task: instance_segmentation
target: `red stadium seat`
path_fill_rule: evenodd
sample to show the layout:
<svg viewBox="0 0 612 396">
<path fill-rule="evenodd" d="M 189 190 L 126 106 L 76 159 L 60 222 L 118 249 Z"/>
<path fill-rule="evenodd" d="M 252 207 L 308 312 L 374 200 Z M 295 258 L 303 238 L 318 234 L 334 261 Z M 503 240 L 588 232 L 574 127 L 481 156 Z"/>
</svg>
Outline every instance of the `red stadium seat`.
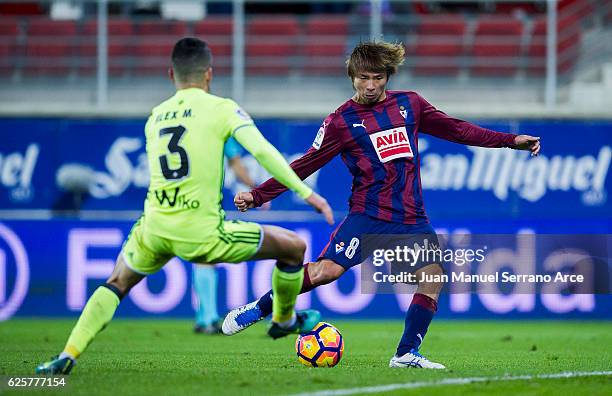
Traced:
<svg viewBox="0 0 612 396">
<path fill-rule="evenodd" d="M 79 39 L 77 25 L 75 21 L 56 21 L 45 18 L 41 19 L 36 18 L 29 21 L 26 28 L 27 36 L 27 41 L 25 49 L 24 68 L 25 73 L 31 75 L 36 75 L 40 74 L 49 75 L 55 75 L 59 76 L 68 74 L 77 61 L 73 56 L 76 52 L 76 47 Z"/>
<path fill-rule="evenodd" d="M 0 59 L 4 60 L 8 58 L 14 54 L 15 48 L 14 46 L 10 44 L 0 43 Z"/>
<path fill-rule="evenodd" d="M 0 42 L 0 75 L 5 76 L 11 75 L 15 71 L 15 67 L 16 63 L 14 57 L 16 54 L 16 47 L 13 43 Z"/>
<path fill-rule="evenodd" d="M 558 24 L 557 50 L 558 58 L 558 73 L 566 73 L 572 69 L 578 57 L 580 49 L 580 44 L 582 36 L 581 16 L 577 14 L 560 17 Z"/>
<path fill-rule="evenodd" d="M 347 36 L 349 32 L 349 27 L 348 18 L 344 16 L 328 15 L 313 15 L 305 22 L 305 34 L 309 36 L 314 35 Z"/>
<path fill-rule="evenodd" d="M 16 19 L 0 19 L 0 74 L 4 76 L 10 75 L 15 71 L 17 62 L 17 45 L 19 33 L 19 25 Z"/>
<path fill-rule="evenodd" d="M 278 16 L 270 16 L 254 17 L 247 21 L 246 28 L 247 36 L 274 36 L 281 35 L 286 37 L 289 36 L 295 36 L 301 33 L 299 22 L 296 17 L 288 15 L 280 15 Z"/>
<path fill-rule="evenodd" d="M 19 25 L 16 19 L 0 19 L 0 37 L 17 37 L 19 33 Z"/>
<path fill-rule="evenodd" d="M 246 43 L 247 66 L 247 72 L 260 75 L 271 75 L 286 74 L 289 72 L 291 64 L 291 57 L 295 54 L 295 50 L 297 45 L 295 37 L 300 34 L 301 28 L 297 18 L 290 15 L 276 15 L 274 16 L 260 16 L 254 17 L 248 20 L 246 25 L 247 45 Z"/>
<path fill-rule="evenodd" d="M 310 40 L 301 48 L 301 59 L 300 64 L 303 69 L 304 74 L 327 75 L 332 75 L 345 74 L 346 70 L 345 62 L 346 56 L 346 43 L 344 39 L 334 38 L 334 41 L 324 41 Z"/>
<path fill-rule="evenodd" d="M 300 64 L 304 74 L 325 75 L 340 75 L 345 74 L 346 70 L 345 63 L 349 27 L 348 18 L 344 16 L 328 15 L 313 15 L 305 22 L 305 39 L 303 44 L 300 49 Z"/>
<path fill-rule="evenodd" d="M 557 38 L 558 72 L 564 73 L 570 70 L 573 66 L 576 60 L 580 46 L 581 34 L 581 30 L 580 19 L 575 15 L 560 19 L 557 26 Z M 532 34 L 528 50 L 528 63 L 527 70 L 529 74 L 538 75 L 544 75 L 546 68 L 546 38 L 547 22 L 545 17 L 537 19 L 534 23 Z"/>
<path fill-rule="evenodd" d="M 128 53 L 134 56 L 133 61 L 133 69 L 136 74 L 146 74 L 162 76 L 165 74 L 170 66 L 170 56 L 172 52 L 172 48 L 177 39 L 178 39 L 188 34 L 188 27 L 185 22 L 179 21 L 147 20 L 134 23 L 134 31 L 138 39 L 129 43 Z"/>
<path fill-rule="evenodd" d="M 125 74 L 129 69 L 130 58 L 129 45 L 125 42 L 129 43 L 134 30 L 131 20 L 123 18 L 110 18 L 108 21 L 108 33 L 109 37 L 108 54 L 108 62 L 109 74 L 113 76 L 119 76 Z M 97 20 L 89 20 L 82 26 L 82 41 L 79 45 L 79 73 L 85 75 L 90 75 L 96 73 L 97 61 L 97 48 L 96 44 L 97 24 Z"/>
<path fill-rule="evenodd" d="M 290 69 L 290 58 L 294 55 L 295 49 L 293 41 L 289 39 L 276 39 L 276 40 L 265 42 L 257 42 L 247 43 L 246 49 L 247 61 L 247 72 L 259 75 L 272 75 L 287 74 Z"/>
<path fill-rule="evenodd" d="M 226 75 L 231 73 L 232 67 L 232 44 L 221 41 L 208 40 L 208 44 L 211 49 L 213 56 L 213 71 L 215 75 Z"/>
<path fill-rule="evenodd" d="M 466 23 L 463 17 L 459 15 L 437 15 L 435 16 L 424 16 L 420 24 L 418 25 L 417 32 L 420 36 L 445 35 L 449 35 L 461 36 L 465 33 Z"/>
<path fill-rule="evenodd" d="M 438 75 L 457 75 L 460 69 L 460 58 L 463 53 L 463 38 L 466 28 L 466 23 L 462 16 L 454 15 L 444 15 L 440 16 L 424 16 L 417 29 L 416 42 L 414 46 L 408 48 L 408 53 L 415 55 L 413 71 L 416 75 L 425 75 L 429 76 Z"/>
<path fill-rule="evenodd" d="M 527 53 L 528 57 L 527 71 L 529 74 L 540 75 L 544 75 L 546 68 L 546 53 L 547 49 L 546 38 L 547 24 L 545 17 L 536 20 L 534 24 Z"/>
<path fill-rule="evenodd" d="M 50 39 L 59 36 L 72 37 L 76 37 L 78 32 L 77 26 L 74 21 L 55 21 L 48 19 L 32 19 L 27 26 L 27 32 L 28 36 L 44 36 Z"/>
<path fill-rule="evenodd" d="M 523 26 L 521 21 L 512 19 L 495 17 L 484 17 L 478 22 L 478 26 L 476 30 L 474 44 L 472 48 L 472 52 L 474 64 L 472 66 L 472 73 L 476 75 L 489 76 L 510 76 L 516 73 L 518 69 L 521 55 L 521 38 Z"/>
<path fill-rule="evenodd" d="M 165 36 L 172 37 L 177 39 L 188 34 L 188 28 L 186 23 L 181 21 L 150 20 L 147 21 L 140 21 L 135 23 L 135 28 L 134 33 L 139 36 Z"/>
<path fill-rule="evenodd" d="M 417 44 L 414 49 L 414 54 L 416 57 L 414 64 L 413 71 L 416 75 L 431 76 L 449 76 L 458 74 L 460 67 L 460 57 L 463 52 L 463 45 L 458 39 L 453 42 L 432 42 L 422 41 Z"/>
<path fill-rule="evenodd" d="M 115 76 L 123 75 L 129 70 L 128 65 L 129 59 L 127 55 L 129 55 L 128 48 L 122 41 L 111 41 L 108 46 L 108 71 L 110 75 Z M 78 69 L 79 74 L 86 75 L 90 75 L 96 73 L 97 69 L 97 46 L 94 40 L 80 45 L 79 44 L 78 51 L 79 66 Z"/>
<path fill-rule="evenodd" d="M 208 17 L 205 19 L 195 24 L 194 28 L 194 32 L 197 36 L 201 36 L 202 40 L 206 40 L 208 36 L 231 36 L 233 32 L 233 23 L 231 17 Z"/>
<path fill-rule="evenodd" d="M 219 57 L 231 57 L 232 55 L 232 47 L 231 43 L 226 43 L 219 41 L 220 42 L 214 41 L 208 43 L 212 51 L 213 57 L 213 62 L 215 62 L 215 59 Z"/>
<path fill-rule="evenodd" d="M 194 27 L 194 32 L 197 37 L 207 42 L 211 49 L 213 54 L 213 70 L 216 75 L 228 75 L 231 71 L 231 67 L 233 23 L 231 17 L 223 17 L 211 16 L 202 21 L 198 22 Z"/>
<path fill-rule="evenodd" d="M 74 47 L 69 43 L 55 41 L 51 42 L 47 41 L 28 41 L 25 50 L 25 62 L 24 73 L 29 74 L 66 75 L 70 70 L 74 61 L 72 57 Z"/>
<path fill-rule="evenodd" d="M 28 42 L 26 49 L 26 54 L 30 56 L 54 58 L 71 55 L 72 48 L 69 44 L 56 42 L 52 43 L 46 42 Z"/>
<path fill-rule="evenodd" d="M 128 50 L 133 56 L 135 74 L 146 74 L 164 76 L 170 66 L 170 57 L 174 43 L 174 39 L 166 39 L 162 40 L 155 38 L 149 38 L 141 37 L 133 43 L 133 47 Z"/>
<path fill-rule="evenodd" d="M 591 3 L 596 3 L 588 0 L 560 0 L 558 4 L 558 15 L 560 19 L 570 16 L 574 16 L 580 20 L 585 17 L 594 12 L 594 7 Z"/>
<path fill-rule="evenodd" d="M 132 23 L 129 19 L 117 18 L 110 18 L 108 21 L 108 32 L 109 36 L 122 36 L 127 37 L 133 35 L 133 28 Z M 97 35 L 97 20 L 88 20 L 83 26 L 82 33 L 85 35 Z"/>
</svg>

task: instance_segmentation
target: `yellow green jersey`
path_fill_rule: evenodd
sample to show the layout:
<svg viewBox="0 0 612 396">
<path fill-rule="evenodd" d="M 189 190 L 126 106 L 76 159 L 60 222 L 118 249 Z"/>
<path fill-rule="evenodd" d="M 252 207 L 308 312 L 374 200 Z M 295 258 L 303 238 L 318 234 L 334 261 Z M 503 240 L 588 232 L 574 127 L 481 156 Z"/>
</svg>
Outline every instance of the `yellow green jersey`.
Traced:
<svg viewBox="0 0 612 396">
<path fill-rule="evenodd" d="M 233 100 L 216 96 L 198 88 L 179 89 L 175 95 L 154 108 L 145 126 L 146 148 L 150 173 L 150 183 L 145 204 L 145 215 L 147 231 L 159 236 L 179 241 L 204 242 L 216 236 L 214 232 L 224 219 L 224 213 L 221 206 L 224 171 L 224 144 L 231 135 L 257 158 L 270 173 L 280 175 L 288 187 L 304 198 L 313 193 L 295 174 L 280 154 L 261 135 L 250 116 L 239 107 Z"/>
</svg>

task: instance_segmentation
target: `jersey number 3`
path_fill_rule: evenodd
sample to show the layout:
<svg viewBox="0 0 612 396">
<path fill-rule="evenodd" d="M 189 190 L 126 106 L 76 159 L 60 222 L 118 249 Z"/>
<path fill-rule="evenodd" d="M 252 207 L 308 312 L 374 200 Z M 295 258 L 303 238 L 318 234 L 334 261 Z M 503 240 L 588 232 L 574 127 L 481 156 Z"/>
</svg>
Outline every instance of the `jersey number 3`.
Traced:
<svg viewBox="0 0 612 396">
<path fill-rule="evenodd" d="M 160 130 L 159 135 L 161 137 L 170 133 L 171 137 L 168 144 L 168 149 L 171 153 L 180 155 L 180 167 L 176 169 L 170 169 L 168 162 L 167 155 L 159 156 L 159 159 L 162 173 L 165 179 L 172 180 L 180 179 L 188 175 L 189 171 L 189 159 L 187 153 L 184 148 L 179 145 L 180 142 L 186 130 L 183 126 L 178 126 L 174 127 L 164 128 Z"/>
</svg>

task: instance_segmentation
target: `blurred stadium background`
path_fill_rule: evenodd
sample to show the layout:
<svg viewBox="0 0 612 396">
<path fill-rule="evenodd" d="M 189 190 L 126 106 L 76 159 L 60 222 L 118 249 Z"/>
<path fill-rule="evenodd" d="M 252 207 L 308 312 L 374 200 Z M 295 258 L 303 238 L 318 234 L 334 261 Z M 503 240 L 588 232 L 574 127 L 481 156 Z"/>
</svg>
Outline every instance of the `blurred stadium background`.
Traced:
<svg viewBox="0 0 612 396">
<path fill-rule="evenodd" d="M 213 93 L 234 98 L 255 117 L 262 132 L 291 160 L 309 148 L 322 119 L 353 93 L 344 69 L 344 59 L 355 43 L 371 38 L 402 41 L 407 49 L 407 63 L 391 81 L 391 88 L 416 90 L 441 110 L 498 130 L 542 136 L 543 154 L 534 160 L 513 151 L 480 151 L 423 136 L 421 140 L 423 186 L 428 213 L 436 229 L 450 233 L 480 233 L 609 234 L 612 209 L 609 198 L 612 124 L 612 0 L 510 1 L 208 1 L 0 1 L 0 319 L 36 316 L 77 316 L 94 287 L 108 275 L 124 238 L 141 210 L 148 182 L 142 129 L 151 107 L 174 92 L 166 76 L 170 51 L 177 38 L 192 34 L 209 42 L 214 52 Z M 495 295 L 443 295 L 439 316 L 450 318 L 612 318 L 610 295 L 516 295 L 499 293 Z M 361 295 L 357 267 L 337 282 L 300 297 L 300 307 L 319 307 L 324 315 L 369 318 L 400 318 L 410 301 L 410 295 Z M 186 318 L 192 316 L 191 267 L 174 260 L 161 272 L 137 287 L 117 312 L 123 317 L 161 315 Z M 316 257 L 332 230 L 302 204 L 286 194 L 272 203 L 272 211 L 254 211 L 239 218 L 279 224 L 298 231 L 309 243 L 308 257 Z M 221 265 L 220 310 L 240 305 L 268 290 L 272 262 Z M 335 208 L 338 220 L 346 210 L 351 178 L 338 158 L 308 180 Z M 224 204 L 230 218 L 240 216 L 232 210 L 231 196 L 244 188 L 229 171 L 226 175 Z M 261 183 L 268 177 L 248 154 L 243 157 L 254 179 Z M 518 256 L 521 247 L 510 247 Z"/>
</svg>

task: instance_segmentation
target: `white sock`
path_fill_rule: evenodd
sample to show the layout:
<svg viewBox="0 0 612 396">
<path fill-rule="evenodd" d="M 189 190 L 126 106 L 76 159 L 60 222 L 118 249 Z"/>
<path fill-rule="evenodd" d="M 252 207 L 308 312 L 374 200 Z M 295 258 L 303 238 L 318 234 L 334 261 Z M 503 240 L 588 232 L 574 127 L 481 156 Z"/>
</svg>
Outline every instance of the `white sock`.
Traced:
<svg viewBox="0 0 612 396">
<path fill-rule="evenodd" d="M 61 352 L 58 358 L 61 359 L 66 358 L 66 357 L 71 359 L 74 362 L 76 362 L 76 360 L 73 356 L 68 353 L 64 352 Z"/>
<path fill-rule="evenodd" d="M 286 329 L 289 328 L 294 325 L 297 319 L 295 311 L 294 311 L 291 318 L 289 320 L 282 322 L 276 323 L 280 326 L 279 327 Z"/>
</svg>

